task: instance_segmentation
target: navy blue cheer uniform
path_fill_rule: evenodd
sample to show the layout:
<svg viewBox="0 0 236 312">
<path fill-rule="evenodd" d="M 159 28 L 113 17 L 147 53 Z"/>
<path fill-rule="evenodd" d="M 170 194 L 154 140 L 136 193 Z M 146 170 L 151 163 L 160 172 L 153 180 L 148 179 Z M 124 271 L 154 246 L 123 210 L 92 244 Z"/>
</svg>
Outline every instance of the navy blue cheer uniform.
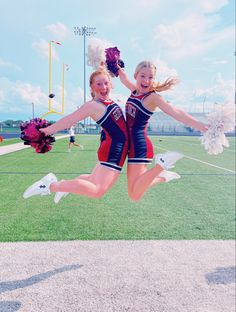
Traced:
<svg viewBox="0 0 236 312">
<path fill-rule="evenodd" d="M 98 102 L 106 106 L 106 110 L 104 114 L 96 123 L 102 127 L 101 137 L 101 141 L 100 146 L 98 150 L 98 158 L 101 165 L 105 166 L 117 171 L 121 171 L 123 165 L 128 151 L 128 134 L 126 122 L 122 111 L 118 104 L 117 104 L 111 100 L 106 100 L 104 101 L 98 100 Z"/>
<path fill-rule="evenodd" d="M 151 141 L 147 135 L 147 129 L 148 121 L 153 114 L 154 113 L 150 111 L 143 106 L 143 100 L 148 96 L 154 91 L 149 92 L 143 95 L 136 95 L 136 90 L 130 96 L 127 101 L 126 106 L 126 118 L 128 129 L 129 139 L 128 164 L 146 164 L 151 163 L 154 155 L 154 151 L 153 146 Z"/>
</svg>

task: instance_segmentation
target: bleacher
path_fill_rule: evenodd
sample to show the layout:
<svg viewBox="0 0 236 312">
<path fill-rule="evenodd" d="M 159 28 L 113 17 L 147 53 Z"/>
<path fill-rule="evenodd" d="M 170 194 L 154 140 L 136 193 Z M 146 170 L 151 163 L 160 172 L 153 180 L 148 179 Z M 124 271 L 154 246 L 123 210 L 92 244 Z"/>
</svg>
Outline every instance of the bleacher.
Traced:
<svg viewBox="0 0 236 312">
<path fill-rule="evenodd" d="M 148 133 L 151 134 L 173 135 L 199 135 L 198 131 L 190 127 L 188 127 L 177 121 L 171 117 L 164 113 L 160 111 L 159 111 L 154 114 L 150 120 L 148 127 Z M 191 113 L 189 114 L 198 120 L 205 123 L 207 122 L 205 113 Z"/>
</svg>

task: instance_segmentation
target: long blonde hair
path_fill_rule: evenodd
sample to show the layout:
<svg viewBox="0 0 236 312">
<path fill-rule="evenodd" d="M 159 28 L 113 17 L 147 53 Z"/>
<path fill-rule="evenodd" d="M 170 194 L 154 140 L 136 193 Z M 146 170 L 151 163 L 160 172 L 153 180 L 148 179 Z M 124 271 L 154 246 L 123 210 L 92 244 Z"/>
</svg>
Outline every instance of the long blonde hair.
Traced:
<svg viewBox="0 0 236 312">
<path fill-rule="evenodd" d="M 153 82 L 153 86 L 152 86 L 151 90 L 159 92 L 165 91 L 172 88 L 172 86 L 173 86 L 180 82 L 180 80 L 176 77 L 168 77 L 163 83 L 157 82 Z M 135 70 L 134 76 L 135 76 L 144 68 L 153 68 L 154 70 L 154 75 L 156 75 L 156 67 L 153 62 L 147 61 L 141 61 L 137 66 Z"/>
<path fill-rule="evenodd" d="M 92 85 L 94 80 L 96 76 L 103 74 L 107 75 L 110 81 L 110 76 L 106 69 L 102 67 L 100 68 L 95 71 L 90 75 L 89 82 L 91 90 L 90 91 L 92 97 L 93 99 L 95 95 L 94 94 L 92 90 Z"/>
</svg>

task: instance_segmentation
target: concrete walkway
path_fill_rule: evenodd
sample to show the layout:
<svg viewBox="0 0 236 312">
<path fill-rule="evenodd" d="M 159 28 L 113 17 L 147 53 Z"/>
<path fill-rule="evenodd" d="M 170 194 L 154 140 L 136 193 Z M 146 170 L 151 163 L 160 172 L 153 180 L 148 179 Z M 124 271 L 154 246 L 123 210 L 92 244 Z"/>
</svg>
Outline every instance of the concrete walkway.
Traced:
<svg viewBox="0 0 236 312">
<path fill-rule="evenodd" d="M 0 146 L 0 155 L 3 155 L 17 151 L 31 147 L 28 145 L 24 145 L 22 141 L 22 143 L 18 143 L 6 145 L 4 146 Z"/>
<path fill-rule="evenodd" d="M 54 312 L 58 311 L 71 312 L 81 311 L 88 312 L 235 312 L 235 245 L 233 241 L 73 241 L 49 242 L 0 243 L 0 263 L 1 271 L 0 294 L 0 312 L 14 311 L 35 312 Z"/>
<path fill-rule="evenodd" d="M 28 145 L 24 145 L 23 141 L 21 144 L 21 142 L 19 143 L 12 144 L 1 146 L 0 147 L 0 155 L 3 155 L 14 152 L 24 149 L 31 147 Z M 56 140 L 64 138 L 69 137 L 69 135 L 63 135 L 59 136 L 55 136 Z M 0 311 L 1 312 L 1 309 Z"/>
</svg>

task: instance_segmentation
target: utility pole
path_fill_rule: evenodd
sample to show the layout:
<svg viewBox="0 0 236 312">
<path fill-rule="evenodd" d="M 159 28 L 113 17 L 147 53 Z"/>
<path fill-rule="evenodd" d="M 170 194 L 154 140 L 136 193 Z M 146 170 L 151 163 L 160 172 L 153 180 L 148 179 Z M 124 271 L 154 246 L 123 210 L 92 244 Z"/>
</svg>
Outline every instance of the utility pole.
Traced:
<svg viewBox="0 0 236 312">
<path fill-rule="evenodd" d="M 96 27 L 84 26 L 80 27 L 76 26 L 74 26 L 74 34 L 76 35 L 83 36 L 84 54 L 84 104 L 86 101 L 86 65 L 86 37 L 89 36 L 96 34 Z M 84 120 L 84 128 L 86 128 L 86 120 Z"/>
</svg>

